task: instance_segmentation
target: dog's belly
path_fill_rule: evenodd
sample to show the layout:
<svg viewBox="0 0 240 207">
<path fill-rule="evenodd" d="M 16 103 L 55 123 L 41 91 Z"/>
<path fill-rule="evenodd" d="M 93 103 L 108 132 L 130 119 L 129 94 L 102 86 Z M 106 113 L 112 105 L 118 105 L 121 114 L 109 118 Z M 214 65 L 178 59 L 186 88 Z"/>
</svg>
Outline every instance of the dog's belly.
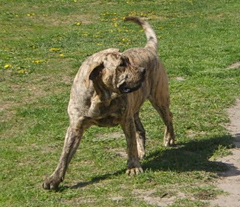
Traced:
<svg viewBox="0 0 240 207">
<path fill-rule="evenodd" d="M 121 118 L 116 116 L 108 116 L 103 118 L 95 120 L 94 121 L 94 125 L 96 125 L 100 127 L 112 127 L 116 126 L 121 122 Z"/>
</svg>

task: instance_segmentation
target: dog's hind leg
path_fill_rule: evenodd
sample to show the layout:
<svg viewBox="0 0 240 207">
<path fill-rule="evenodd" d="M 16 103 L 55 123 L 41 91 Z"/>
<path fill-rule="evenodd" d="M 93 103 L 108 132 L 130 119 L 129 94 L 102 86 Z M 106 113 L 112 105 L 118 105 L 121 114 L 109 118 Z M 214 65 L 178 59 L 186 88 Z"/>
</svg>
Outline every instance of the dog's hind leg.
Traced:
<svg viewBox="0 0 240 207">
<path fill-rule="evenodd" d="M 164 145 L 165 147 L 170 146 L 174 146 L 175 144 L 175 137 L 173 125 L 172 120 L 172 114 L 169 109 L 168 107 L 163 107 L 159 110 L 161 111 L 160 113 L 162 114 L 162 118 L 165 125 L 164 141 Z"/>
<path fill-rule="evenodd" d="M 149 99 L 155 109 L 157 110 L 161 117 L 165 125 L 164 142 L 164 146 L 170 146 L 175 144 L 175 137 L 173 125 L 172 118 L 172 113 L 170 112 L 169 105 L 169 98 L 167 98 L 164 100 L 159 99 L 155 98 L 156 99 Z"/>
<path fill-rule="evenodd" d="M 139 159 L 140 159 L 144 158 L 145 154 L 145 143 L 146 139 L 145 134 L 145 130 L 143 126 L 139 117 L 139 112 L 137 112 L 134 116 L 135 123 L 136 129 L 136 139 L 137 143 L 138 155 Z"/>
</svg>

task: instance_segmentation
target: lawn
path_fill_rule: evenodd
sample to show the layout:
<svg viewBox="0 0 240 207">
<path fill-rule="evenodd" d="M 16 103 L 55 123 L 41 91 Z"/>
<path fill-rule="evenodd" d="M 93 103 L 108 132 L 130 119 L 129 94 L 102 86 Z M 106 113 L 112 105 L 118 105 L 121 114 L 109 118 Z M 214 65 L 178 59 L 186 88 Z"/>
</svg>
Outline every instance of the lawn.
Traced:
<svg viewBox="0 0 240 207">
<path fill-rule="evenodd" d="M 232 145 L 232 138 L 223 126 L 229 122 L 225 109 L 233 104 L 236 98 L 240 96 L 240 68 L 228 69 L 233 64 L 240 61 L 239 53 L 240 49 L 240 2 L 233 0 L 120 0 L 116 1 L 104 0 L 0 0 L 0 140 L 0 206 L 127 206 L 138 206 L 199 207 L 208 206 L 208 201 L 223 192 L 214 186 L 219 171 L 227 170 L 226 165 L 214 161 L 217 157 L 227 155 Z M 174 118 L 177 146 L 165 148 L 162 146 L 164 129 L 160 117 L 147 101 L 143 106 L 140 114 L 147 133 L 147 157 L 141 162 L 145 173 L 132 177 L 125 175 L 126 165 L 125 152 L 126 142 L 120 127 L 110 128 L 91 127 L 85 134 L 80 146 L 69 167 L 64 181 L 57 192 L 43 190 L 41 185 L 45 176 L 49 176 L 56 167 L 62 148 L 65 134 L 68 124 L 67 107 L 72 81 L 81 63 L 90 55 L 105 48 L 116 47 L 122 50 L 133 47 L 144 46 L 146 42 L 144 32 L 136 25 L 122 21 L 128 15 L 145 17 L 156 31 L 159 41 L 159 54 L 167 69 L 169 79 L 171 98 L 171 108 Z"/>
</svg>

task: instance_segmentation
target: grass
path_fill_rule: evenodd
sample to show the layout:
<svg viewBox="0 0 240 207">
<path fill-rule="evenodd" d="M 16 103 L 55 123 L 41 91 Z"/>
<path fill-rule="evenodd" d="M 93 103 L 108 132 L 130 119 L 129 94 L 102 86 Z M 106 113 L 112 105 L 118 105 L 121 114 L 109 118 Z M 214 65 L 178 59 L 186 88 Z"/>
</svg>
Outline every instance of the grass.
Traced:
<svg viewBox="0 0 240 207">
<path fill-rule="evenodd" d="M 228 70 L 228 66 L 239 61 L 240 39 L 239 18 L 239 2 L 231 0 L 176 0 L 152 1 L 122 0 L 116 1 L 56 0 L 52 1 L 44 0 L 14 0 L 8 1 L 0 0 L 1 41 L 0 46 L 0 100 L 1 104 L 0 145 L 0 206 L 158 206 L 163 199 L 172 199 L 168 206 L 172 207 L 189 206 L 208 206 L 208 200 L 221 193 L 213 184 L 218 172 L 226 170 L 226 166 L 214 161 L 219 156 L 224 156 L 232 146 L 232 138 L 223 126 L 229 122 L 225 109 L 234 103 L 235 99 L 240 96 L 239 86 L 240 82 L 240 69 Z M 147 132 L 147 158 L 141 162 L 145 173 L 135 177 L 125 176 L 126 160 L 122 155 L 127 145 L 119 127 L 113 128 L 103 128 L 93 127 L 87 131 L 76 155 L 71 163 L 65 179 L 58 192 L 42 190 L 41 185 L 43 178 L 51 173 L 56 167 L 62 147 L 68 120 L 66 111 L 71 83 L 82 61 L 88 56 L 100 50 L 110 47 L 117 47 L 122 50 L 137 46 L 145 46 L 145 36 L 138 26 L 121 21 L 128 15 L 133 15 L 147 17 L 159 36 L 159 53 L 169 75 L 172 109 L 178 144 L 176 148 L 162 148 L 163 125 L 161 119 L 147 101 L 142 108 L 141 116 Z"/>
</svg>

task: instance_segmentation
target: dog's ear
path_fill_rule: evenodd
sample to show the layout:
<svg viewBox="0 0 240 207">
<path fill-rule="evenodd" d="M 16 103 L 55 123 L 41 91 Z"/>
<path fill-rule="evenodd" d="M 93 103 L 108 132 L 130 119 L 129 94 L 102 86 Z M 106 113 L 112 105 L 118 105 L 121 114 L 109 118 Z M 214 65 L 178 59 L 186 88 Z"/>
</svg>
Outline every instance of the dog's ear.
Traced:
<svg viewBox="0 0 240 207">
<path fill-rule="evenodd" d="M 99 66 L 99 64 L 95 66 L 93 66 L 93 68 L 90 73 L 89 78 L 89 79 L 93 81 L 97 79 L 99 76 L 101 72 L 104 67 L 103 63 L 102 62 Z"/>
<path fill-rule="evenodd" d="M 93 63 L 90 67 L 88 77 L 86 80 L 86 86 L 88 89 L 90 82 L 88 81 L 92 80 L 90 81 L 95 81 L 101 74 L 102 69 L 103 71 L 104 66 L 103 62 L 93 62 Z"/>
</svg>

